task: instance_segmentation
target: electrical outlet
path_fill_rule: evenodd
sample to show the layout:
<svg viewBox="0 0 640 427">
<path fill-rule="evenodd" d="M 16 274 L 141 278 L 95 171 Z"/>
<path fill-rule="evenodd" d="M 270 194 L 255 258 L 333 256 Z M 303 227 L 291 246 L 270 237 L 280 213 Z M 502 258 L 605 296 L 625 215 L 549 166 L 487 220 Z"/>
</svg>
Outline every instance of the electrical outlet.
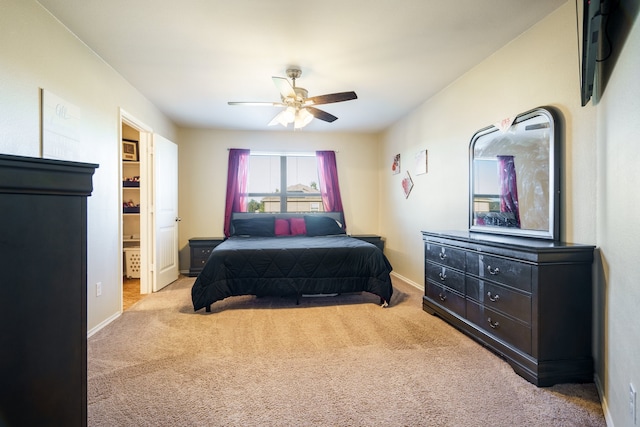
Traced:
<svg viewBox="0 0 640 427">
<path fill-rule="evenodd" d="M 636 391 L 632 383 L 629 383 L 629 414 L 631 418 L 633 425 L 636 425 Z"/>
<path fill-rule="evenodd" d="M 96 285 L 96 296 L 99 297 L 102 295 L 102 284 L 101 282 L 97 282 Z"/>
</svg>

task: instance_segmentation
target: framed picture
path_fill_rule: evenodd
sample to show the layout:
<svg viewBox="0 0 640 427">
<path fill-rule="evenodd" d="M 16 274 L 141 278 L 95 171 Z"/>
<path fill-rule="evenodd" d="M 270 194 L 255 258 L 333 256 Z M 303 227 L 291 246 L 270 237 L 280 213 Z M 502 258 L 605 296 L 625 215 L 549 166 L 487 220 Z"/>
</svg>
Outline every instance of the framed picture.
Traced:
<svg viewBox="0 0 640 427">
<path fill-rule="evenodd" d="M 44 89 L 41 89 L 41 125 L 42 127 L 41 156 L 48 159 L 77 160 L 79 155 L 81 144 L 80 138 L 81 118 L 81 109 L 63 99 Z"/>
<path fill-rule="evenodd" d="M 415 159 L 415 171 L 416 175 L 426 174 L 427 172 L 427 167 L 428 157 L 427 150 L 423 150 L 416 154 Z"/>
<path fill-rule="evenodd" d="M 393 158 L 391 167 L 392 173 L 393 174 L 399 174 L 400 172 L 400 154 L 396 154 Z"/>
<path fill-rule="evenodd" d="M 137 146 L 138 142 L 137 141 L 122 139 L 122 159 L 126 161 L 138 161 L 138 153 Z"/>
<path fill-rule="evenodd" d="M 402 180 L 402 186 L 405 197 L 406 198 L 408 198 L 411 191 L 414 185 L 411 177 L 408 171 L 407 171 L 403 179 Z"/>
</svg>

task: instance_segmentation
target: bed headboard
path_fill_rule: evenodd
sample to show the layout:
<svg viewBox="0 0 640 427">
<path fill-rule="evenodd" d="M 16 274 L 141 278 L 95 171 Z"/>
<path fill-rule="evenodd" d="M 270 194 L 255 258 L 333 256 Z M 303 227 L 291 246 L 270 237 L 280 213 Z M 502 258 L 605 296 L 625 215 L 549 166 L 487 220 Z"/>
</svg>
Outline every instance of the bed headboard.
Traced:
<svg viewBox="0 0 640 427">
<path fill-rule="evenodd" d="M 329 234 L 345 234 L 346 230 L 342 212 L 334 212 L 296 213 L 292 212 L 282 213 L 276 212 L 268 213 L 233 212 L 231 217 L 230 232 L 232 236 L 238 231 L 236 222 L 241 223 L 241 235 L 262 235 L 271 236 L 274 232 L 276 236 L 289 234 L 289 220 L 283 228 L 278 228 L 278 219 L 288 220 L 294 218 L 304 219 L 302 229 L 298 226 L 295 231 L 291 229 L 291 234 L 305 234 L 311 236 Z M 331 218 L 330 224 L 325 221 L 312 221 L 313 226 L 310 230 L 308 220 L 304 217 L 325 218 Z M 282 226 L 283 221 L 280 221 L 280 226 Z M 276 220 L 274 224 L 271 220 Z"/>
</svg>

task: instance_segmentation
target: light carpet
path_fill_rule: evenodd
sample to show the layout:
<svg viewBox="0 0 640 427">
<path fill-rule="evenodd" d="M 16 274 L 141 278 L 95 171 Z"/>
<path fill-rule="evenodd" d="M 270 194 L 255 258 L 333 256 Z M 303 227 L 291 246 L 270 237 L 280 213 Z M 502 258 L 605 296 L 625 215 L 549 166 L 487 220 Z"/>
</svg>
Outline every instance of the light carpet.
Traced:
<svg viewBox="0 0 640 427">
<path fill-rule="evenodd" d="M 423 312 L 421 290 L 396 282 L 390 307 L 380 308 L 378 297 L 367 293 L 303 299 L 298 306 L 292 298 L 268 297 L 235 297 L 213 304 L 211 313 L 193 312 L 189 293 L 195 278 L 182 278 L 160 292 L 145 297 L 112 323 L 88 339 L 88 417 L 90 426 L 475 426 L 606 426 L 595 384 L 564 384 L 540 389 L 514 373 L 507 363 L 438 318 Z"/>
</svg>

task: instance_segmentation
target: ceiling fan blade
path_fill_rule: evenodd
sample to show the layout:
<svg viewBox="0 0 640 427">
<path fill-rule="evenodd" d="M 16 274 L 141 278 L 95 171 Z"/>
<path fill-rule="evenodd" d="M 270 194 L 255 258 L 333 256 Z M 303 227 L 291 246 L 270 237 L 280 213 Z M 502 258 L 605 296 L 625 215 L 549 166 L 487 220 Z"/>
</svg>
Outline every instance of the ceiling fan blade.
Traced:
<svg viewBox="0 0 640 427">
<path fill-rule="evenodd" d="M 305 100 L 305 104 L 310 105 L 318 105 L 332 103 L 341 102 L 350 100 L 357 99 L 356 93 L 352 91 L 348 92 L 344 92 L 322 95 L 317 96 L 308 98 Z"/>
<path fill-rule="evenodd" d="M 274 83 L 283 98 L 292 97 L 296 98 L 296 94 L 294 89 L 290 82 L 286 78 L 278 77 L 271 77 Z"/>
<path fill-rule="evenodd" d="M 228 102 L 228 105 L 234 105 L 255 106 L 259 106 L 278 107 L 284 106 L 286 105 L 280 102 Z"/>
<path fill-rule="evenodd" d="M 332 122 L 338 119 L 337 118 L 337 117 L 329 113 L 319 109 L 312 107 L 305 107 L 306 110 L 312 115 L 316 118 L 327 122 Z"/>
</svg>

